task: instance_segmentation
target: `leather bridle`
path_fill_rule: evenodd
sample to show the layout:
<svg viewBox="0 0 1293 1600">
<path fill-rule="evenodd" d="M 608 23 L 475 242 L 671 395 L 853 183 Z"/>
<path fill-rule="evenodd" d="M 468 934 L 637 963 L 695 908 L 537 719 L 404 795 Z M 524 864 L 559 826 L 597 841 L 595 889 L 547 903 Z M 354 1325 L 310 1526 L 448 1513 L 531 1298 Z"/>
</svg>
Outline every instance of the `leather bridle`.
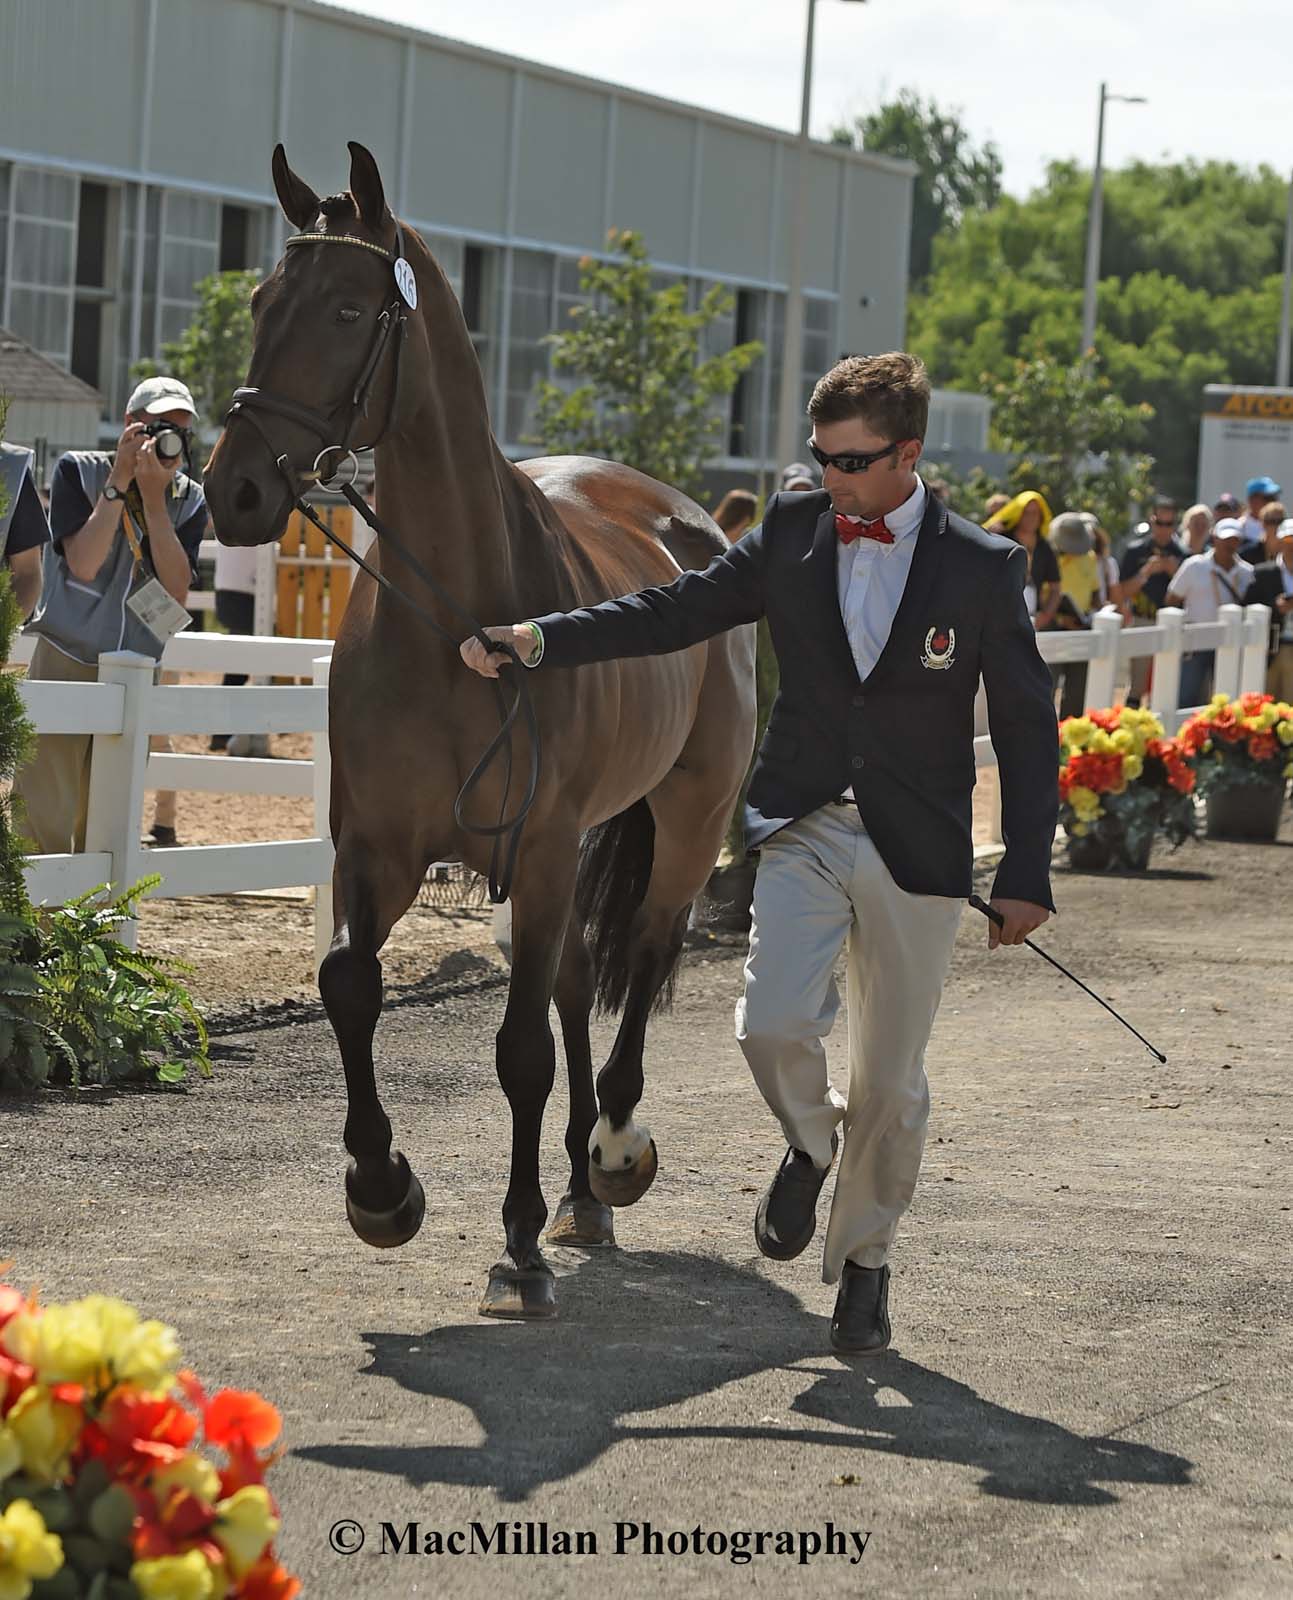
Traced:
<svg viewBox="0 0 1293 1600">
<path fill-rule="evenodd" d="M 371 450 L 386 436 L 392 425 L 398 403 L 401 360 L 407 321 L 407 305 L 399 291 L 380 315 L 374 337 L 351 393 L 349 413 L 339 443 L 328 442 L 334 435 L 333 412 L 324 414 L 292 399 L 258 387 L 236 388 L 226 421 L 239 416 L 250 423 L 266 445 L 297 498 L 302 481 L 326 484 L 333 481 L 347 457 L 353 464 L 351 484 L 358 474 L 357 450 Z M 277 454 L 257 411 L 281 416 L 313 433 L 323 444 L 308 474 L 296 474 L 286 453 Z M 394 342 L 394 363 L 390 399 L 385 420 L 377 435 L 365 445 L 356 446 L 351 443 L 361 419 L 366 418 L 370 391 L 392 338 Z M 385 259 L 393 267 L 405 259 L 403 229 L 395 218 L 395 254 L 376 243 L 351 235 L 312 231 L 295 234 L 286 239 L 286 247 L 340 244 L 364 249 Z M 337 459 L 331 472 L 323 473 L 319 464 L 335 452 Z"/>
<path fill-rule="evenodd" d="M 505 655 L 512 661 L 514 696 L 510 706 L 498 681 L 493 682 L 501 726 L 464 782 L 454 802 L 454 820 L 463 831 L 493 839 L 488 880 L 491 900 L 497 905 L 509 897 L 523 826 L 537 796 L 541 759 L 540 731 L 525 677 L 527 670 L 511 645 L 488 637 L 477 620 L 445 592 L 420 561 L 409 552 L 355 490 L 358 451 L 369 452 L 391 431 L 399 398 L 401 356 L 409 310 L 401 290 L 378 318 L 378 327 L 351 394 L 349 414 L 339 443 L 327 443 L 334 431 L 333 412 L 324 414 L 289 398 L 255 386 L 236 388 L 225 422 L 241 416 L 257 432 L 286 483 L 296 510 L 366 573 L 457 651 L 459 640 L 439 623 L 429 610 L 398 587 L 334 533 L 303 496 L 310 485 L 327 486 L 337 481 L 340 466 L 348 459 L 353 468 L 350 480 L 338 482 L 339 491 L 382 542 L 386 543 L 444 607 L 459 617 L 488 653 Z M 279 416 L 313 433 L 323 444 L 308 473 L 297 474 L 287 453 L 278 453 L 258 412 Z M 369 394 L 392 339 L 394 343 L 394 368 L 386 419 L 374 439 L 360 446 L 352 443 L 355 430 L 367 413 Z M 464 817 L 468 798 L 501 752 L 505 755 L 504 785 L 497 824 L 477 825 Z M 395 218 L 396 253 L 358 236 L 314 231 L 289 236 L 286 246 L 342 244 L 366 249 L 386 260 L 395 271 L 402 262 L 407 269 L 403 229 Z M 532 758 L 524 797 L 513 816 L 505 815 L 512 781 L 512 728 L 523 714 L 529 738 Z M 337 457 L 328 471 L 320 465 L 331 455 Z"/>
</svg>

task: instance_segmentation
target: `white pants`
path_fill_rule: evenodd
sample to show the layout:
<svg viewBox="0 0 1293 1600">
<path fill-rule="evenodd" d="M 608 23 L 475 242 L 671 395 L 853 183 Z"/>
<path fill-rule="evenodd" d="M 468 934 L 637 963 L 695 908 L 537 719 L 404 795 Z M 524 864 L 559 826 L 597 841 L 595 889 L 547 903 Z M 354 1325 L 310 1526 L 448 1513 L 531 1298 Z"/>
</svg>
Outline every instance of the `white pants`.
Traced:
<svg viewBox="0 0 1293 1600">
<path fill-rule="evenodd" d="M 900 1218 L 912 1200 L 923 1150 L 930 1103 L 923 1056 L 940 1000 L 964 900 L 908 893 L 896 885 L 853 806 L 831 804 L 784 829 L 763 846 L 756 878 L 745 992 L 736 1009 L 736 1035 L 755 1079 L 789 1144 L 808 1153 L 819 1167 L 829 1165 L 831 1132 L 843 1122 L 844 1142 L 824 1248 L 822 1281 L 837 1282 L 845 1258 L 867 1267 L 883 1266 Z M 830 1085 L 822 1040 L 831 1030 L 840 1002 L 832 970 L 846 940 L 850 1071 L 847 1102 Z"/>
</svg>

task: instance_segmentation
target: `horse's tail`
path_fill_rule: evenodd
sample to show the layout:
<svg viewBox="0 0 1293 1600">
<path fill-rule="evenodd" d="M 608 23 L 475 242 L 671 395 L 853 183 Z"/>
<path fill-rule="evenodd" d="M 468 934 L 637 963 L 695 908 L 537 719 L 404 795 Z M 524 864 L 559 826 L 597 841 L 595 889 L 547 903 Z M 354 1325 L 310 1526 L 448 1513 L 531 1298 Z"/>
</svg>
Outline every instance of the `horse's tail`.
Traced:
<svg viewBox="0 0 1293 1600">
<path fill-rule="evenodd" d="M 594 966 L 597 1009 L 603 1013 L 619 1011 L 624 1004 L 632 974 L 631 949 L 637 914 L 646 894 L 654 859 L 655 821 L 646 799 L 640 799 L 630 807 L 587 832 L 581 851 L 575 895 L 576 915 L 582 919 Z M 672 973 L 660 992 L 657 1004 L 667 1005 L 672 996 Z"/>
</svg>

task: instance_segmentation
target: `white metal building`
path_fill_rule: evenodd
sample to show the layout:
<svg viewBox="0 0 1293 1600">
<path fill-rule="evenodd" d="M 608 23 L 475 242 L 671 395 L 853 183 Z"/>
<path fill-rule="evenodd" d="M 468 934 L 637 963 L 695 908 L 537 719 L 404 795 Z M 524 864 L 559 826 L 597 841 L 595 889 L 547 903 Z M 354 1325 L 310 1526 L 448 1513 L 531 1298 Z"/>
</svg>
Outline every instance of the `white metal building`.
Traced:
<svg viewBox="0 0 1293 1600">
<path fill-rule="evenodd" d="M 772 465 L 795 140 L 791 135 L 303 0 L 6 0 L 0 11 L 0 322 L 103 394 L 106 438 L 123 407 L 129 365 L 178 335 L 193 313 L 196 282 L 218 269 L 272 264 L 284 233 L 269 177 L 271 148 L 282 139 L 294 168 L 324 194 L 346 186 L 349 137 L 374 150 L 393 206 L 423 233 L 459 292 L 483 363 L 497 436 L 512 454 L 526 454 L 536 380 L 549 370 L 545 338 L 578 298 L 578 256 L 601 249 L 611 226 L 641 231 L 662 278 L 729 285 L 736 301 L 718 340 L 760 339 L 768 352 L 731 398 L 722 468 L 745 475 Z M 841 353 L 893 349 L 903 342 L 912 173 L 909 163 L 815 144 L 806 171 L 804 390 Z"/>
</svg>

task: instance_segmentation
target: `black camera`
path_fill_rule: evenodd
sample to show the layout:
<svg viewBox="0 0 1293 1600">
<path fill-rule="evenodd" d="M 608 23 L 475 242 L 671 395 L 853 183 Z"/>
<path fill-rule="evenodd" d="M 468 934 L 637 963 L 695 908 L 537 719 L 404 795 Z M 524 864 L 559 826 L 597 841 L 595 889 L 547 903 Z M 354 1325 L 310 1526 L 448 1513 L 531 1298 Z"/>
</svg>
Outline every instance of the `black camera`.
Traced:
<svg viewBox="0 0 1293 1600">
<path fill-rule="evenodd" d="M 156 453 L 166 464 L 172 464 L 182 458 L 188 464 L 191 432 L 164 421 L 157 421 L 144 424 L 144 432 L 156 441 Z"/>
</svg>

